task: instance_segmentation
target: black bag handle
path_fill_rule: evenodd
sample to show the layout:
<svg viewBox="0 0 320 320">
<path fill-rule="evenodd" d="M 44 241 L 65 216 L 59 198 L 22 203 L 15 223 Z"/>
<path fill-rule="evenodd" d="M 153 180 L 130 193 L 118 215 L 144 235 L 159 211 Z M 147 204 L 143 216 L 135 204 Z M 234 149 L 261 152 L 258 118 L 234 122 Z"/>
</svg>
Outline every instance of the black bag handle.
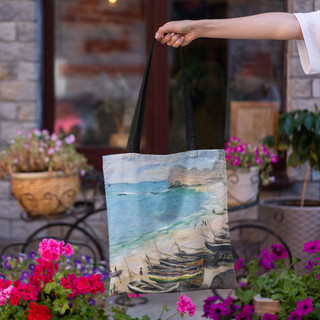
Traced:
<svg viewBox="0 0 320 320">
<path fill-rule="evenodd" d="M 146 99 L 150 70 L 155 39 L 153 39 L 150 50 L 144 74 L 136 107 L 134 115 L 132 122 L 126 150 L 127 153 L 140 153 L 140 143 L 142 132 L 145 108 Z M 185 66 L 181 46 L 179 46 L 182 72 L 183 89 L 184 111 L 185 115 L 186 137 L 187 150 L 197 150 L 198 148 L 196 132 L 194 118 L 193 113 L 193 109 L 189 92 L 187 85 L 187 81 L 186 77 Z"/>
</svg>

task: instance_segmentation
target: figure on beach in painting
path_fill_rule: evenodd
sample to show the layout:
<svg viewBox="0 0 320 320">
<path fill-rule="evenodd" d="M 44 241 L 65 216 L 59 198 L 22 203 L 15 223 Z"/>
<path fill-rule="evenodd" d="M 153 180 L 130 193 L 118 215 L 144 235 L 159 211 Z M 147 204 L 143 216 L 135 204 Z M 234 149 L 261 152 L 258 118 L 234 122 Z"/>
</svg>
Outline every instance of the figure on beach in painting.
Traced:
<svg viewBox="0 0 320 320">
<path fill-rule="evenodd" d="M 118 292 L 141 293 L 161 293 L 205 289 L 210 288 L 215 277 L 231 282 L 236 286 L 228 227 L 225 170 L 225 161 L 223 151 L 201 150 L 171 155 L 164 157 L 151 155 L 129 154 L 105 156 L 104 161 L 104 173 L 106 184 L 111 187 L 106 188 L 110 249 L 110 270 L 122 270 L 121 279 L 117 276 L 111 277 L 111 288 L 116 285 Z M 224 288 L 224 282 L 217 281 L 219 288 Z"/>
</svg>

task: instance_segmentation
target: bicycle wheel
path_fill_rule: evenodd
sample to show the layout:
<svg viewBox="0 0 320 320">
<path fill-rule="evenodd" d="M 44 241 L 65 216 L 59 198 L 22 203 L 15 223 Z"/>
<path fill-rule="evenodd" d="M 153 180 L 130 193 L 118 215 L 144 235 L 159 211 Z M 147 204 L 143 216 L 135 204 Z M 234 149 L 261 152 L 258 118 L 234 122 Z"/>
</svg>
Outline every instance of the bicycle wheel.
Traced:
<svg viewBox="0 0 320 320">
<path fill-rule="evenodd" d="M 292 256 L 289 248 L 282 238 L 269 228 L 260 225 L 252 224 L 244 224 L 230 228 L 230 236 L 233 256 L 235 265 L 237 260 L 241 257 L 244 264 L 248 263 L 252 258 L 261 253 L 262 248 L 269 249 L 270 245 L 275 244 L 281 244 L 288 252 L 289 265 L 292 263 Z M 234 296 L 234 291 L 227 289 L 213 289 L 213 293 L 218 296 L 221 301 L 222 301 L 230 296 Z M 245 268 L 241 268 L 236 271 L 236 276 L 237 280 L 241 279 L 247 275 L 247 272 Z"/>
<path fill-rule="evenodd" d="M 56 222 L 58 223 L 52 223 L 37 229 L 34 233 L 30 235 L 26 241 L 27 244 L 32 240 L 38 238 L 56 237 L 60 239 L 70 240 L 76 242 L 84 243 L 91 247 L 100 261 L 104 261 L 104 256 L 103 251 L 98 241 L 86 230 L 78 226 L 74 226 L 74 224 L 68 223 Z M 29 251 L 36 251 L 38 248 L 38 244 L 31 245 L 24 245 L 22 249 L 22 253 L 26 253 L 27 247 Z M 90 255 L 90 251 L 83 247 L 78 249 L 77 253 L 79 255 L 83 254 Z M 72 229 L 75 234 L 75 237 L 71 239 L 71 238 L 66 236 L 67 232 L 70 236 L 69 230 Z"/>
</svg>

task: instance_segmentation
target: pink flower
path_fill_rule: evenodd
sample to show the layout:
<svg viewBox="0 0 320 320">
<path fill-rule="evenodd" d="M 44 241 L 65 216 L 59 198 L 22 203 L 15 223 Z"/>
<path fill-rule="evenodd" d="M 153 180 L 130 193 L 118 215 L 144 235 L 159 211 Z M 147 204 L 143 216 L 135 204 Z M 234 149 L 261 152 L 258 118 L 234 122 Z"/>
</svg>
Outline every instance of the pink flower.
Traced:
<svg viewBox="0 0 320 320">
<path fill-rule="evenodd" d="M 56 141 L 58 138 L 57 134 L 56 133 L 52 133 L 51 135 L 51 139 L 52 141 Z"/>
<path fill-rule="evenodd" d="M 304 244 L 304 245 L 303 251 L 305 252 L 309 252 L 307 253 L 312 254 L 318 252 L 320 249 L 320 244 L 318 240 L 316 238 L 314 241 L 308 242 Z"/>
<path fill-rule="evenodd" d="M 177 303 L 178 306 L 176 310 L 182 314 L 189 312 L 190 317 L 191 316 L 193 316 L 196 309 L 195 305 L 192 303 L 191 299 L 183 294 L 181 294 Z"/>
<path fill-rule="evenodd" d="M 65 138 L 66 145 L 67 144 L 73 144 L 76 140 L 74 135 L 72 134 L 68 136 Z"/>
<path fill-rule="evenodd" d="M 301 316 L 306 315 L 311 312 L 313 311 L 313 305 L 312 301 L 308 296 L 305 300 L 301 301 L 297 301 L 297 307 L 294 311 L 299 315 Z"/>
<path fill-rule="evenodd" d="M 73 250 L 72 246 L 68 243 L 65 247 L 65 254 L 69 256 L 73 254 Z"/>
<path fill-rule="evenodd" d="M 80 173 L 80 174 L 82 178 L 85 174 L 85 170 L 81 170 Z"/>
<path fill-rule="evenodd" d="M 54 148 L 52 147 L 51 146 L 48 150 L 48 154 L 51 155 L 54 153 Z"/>
<path fill-rule="evenodd" d="M 236 166 L 240 165 L 241 162 L 239 157 L 234 157 L 233 161 L 231 162 L 231 166 Z"/>
<path fill-rule="evenodd" d="M 56 142 L 56 147 L 61 147 L 62 145 L 62 141 L 58 139 L 59 140 L 56 140 L 55 144 Z"/>
<path fill-rule="evenodd" d="M 290 320 L 302 320 L 303 318 L 303 317 L 299 315 L 294 311 L 293 310 L 290 314 L 289 318 L 287 319 Z"/>
<path fill-rule="evenodd" d="M 44 148 L 42 147 L 40 147 L 39 150 L 39 152 L 44 152 Z"/>
<path fill-rule="evenodd" d="M 287 258 L 288 254 L 287 250 L 280 244 L 275 244 L 270 246 L 271 250 L 272 248 L 272 257 L 274 260 L 278 260 L 282 258 L 285 259 Z"/>
<path fill-rule="evenodd" d="M 37 128 L 35 128 L 31 131 L 38 137 L 41 135 L 41 131 Z"/>
<path fill-rule="evenodd" d="M 238 145 L 235 147 L 235 151 L 238 152 L 243 152 L 244 150 L 243 145 Z"/>
<path fill-rule="evenodd" d="M 228 139 L 228 142 L 240 142 L 242 141 L 238 138 L 236 137 L 232 137 Z"/>
<path fill-rule="evenodd" d="M 271 314 L 265 313 L 262 320 L 277 320 L 277 317 L 276 316 Z"/>
<path fill-rule="evenodd" d="M 29 148 L 29 144 L 28 143 L 24 143 L 24 146 L 27 150 Z"/>
<path fill-rule="evenodd" d="M 239 280 L 238 285 L 240 289 L 243 287 L 248 287 L 248 284 L 242 281 L 240 281 Z"/>
<path fill-rule="evenodd" d="M 253 152 L 253 153 L 257 158 L 259 155 L 259 151 L 257 147 L 254 147 Z"/>
<path fill-rule="evenodd" d="M 255 157 L 255 161 L 259 166 L 262 162 L 262 161 L 258 156 L 256 159 Z"/>
<path fill-rule="evenodd" d="M 43 129 L 42 132 L 43 135 L 49 135 L 49 131 L 45 129 Z"/>
<path fill-rule="evenodd" d="M 278 161 L 278 157 L 276 155 L 272 154 L 270 160 L 271 158 L 271 162 L 273 163 L 277 163 Z"/>
<path fill-rule="evenodd" d="M 234 268 L 236 270 L 240 269 L 241 267 L 245 266 L 242 260 L 242 258 L 239 258 Z"/>
<path fill-rule="evenodd" d="M 229 154 L 225 156 L 226 162 L 228 162 L 232 159 L 233 155 L 231 154 Z"/>
<path fill-rule="evenodd" d="M 230 147 L 226 147 L 228 148 L 225 148 L 225 154 L 227 155 L 233 152 L 234 152 L 234 148 Z"/>
<path fill-rule="evenodd" d="M 21 130 L 17 130 L 16 133 L 16 135 L 22 135 L 23 131 Z"/>
<path fill-rule="evenodd" d="M 26 138 L 29 139 L 31 139 L 32 135 L 31 132 L 27 132 L 26 134 Z"/>
<path fill-rule="evenodd" d="M 317 279 L 320 280 L 320 274 L 318 274 Z"/>
</svg>

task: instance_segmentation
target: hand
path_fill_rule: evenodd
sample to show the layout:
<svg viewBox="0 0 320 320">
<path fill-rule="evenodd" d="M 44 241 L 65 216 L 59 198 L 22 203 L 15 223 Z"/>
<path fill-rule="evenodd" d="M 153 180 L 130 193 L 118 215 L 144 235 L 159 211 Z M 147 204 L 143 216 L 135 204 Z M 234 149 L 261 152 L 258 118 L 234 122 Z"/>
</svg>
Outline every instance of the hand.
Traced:
<svg viewBox="0 0 320 320">
<path fill-rule="evenodd" d="M 155 38 L 163 44 L 167 44 L 168 46 L 172 46 L 176 48 L 180 46 L 185 46 L 189 44 L 193 40 L 197 38 L 194 26 L 193 21 L 187 20 L 182 21 L 169 22 L 164 25 L 158 29 L 157 33 L 155 34 Z M 163 35 L 166 33 L 168 35 Z"/>
</svg>

